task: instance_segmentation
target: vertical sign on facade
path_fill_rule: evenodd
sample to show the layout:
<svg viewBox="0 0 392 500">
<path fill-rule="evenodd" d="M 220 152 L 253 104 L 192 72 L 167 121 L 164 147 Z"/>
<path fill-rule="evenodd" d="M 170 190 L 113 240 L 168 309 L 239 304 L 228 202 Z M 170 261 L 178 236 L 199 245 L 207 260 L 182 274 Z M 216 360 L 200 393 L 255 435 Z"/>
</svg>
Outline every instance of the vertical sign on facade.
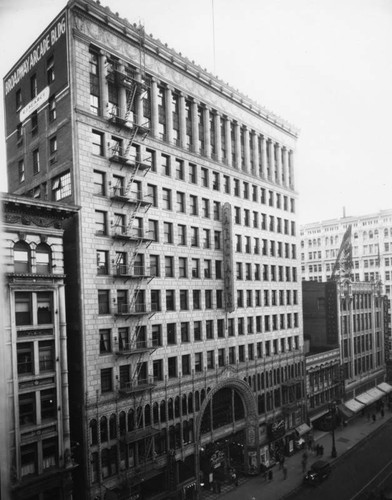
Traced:
<svg viewBox="0 0 392 500">
<path fill-rule="evenodd" d="M 233 273 L 234 265 L 233 242 L 233 234 L 232 207 L 228 202 L 223 205 L 222 214 L 223 238 L 223 257 L 224 271 L 223 269 L 224 279 L 225 305 L 225 310 L 228 312 L 233 312 L 235 308 L 234 305 L 234 278 Z"/>
</svg>

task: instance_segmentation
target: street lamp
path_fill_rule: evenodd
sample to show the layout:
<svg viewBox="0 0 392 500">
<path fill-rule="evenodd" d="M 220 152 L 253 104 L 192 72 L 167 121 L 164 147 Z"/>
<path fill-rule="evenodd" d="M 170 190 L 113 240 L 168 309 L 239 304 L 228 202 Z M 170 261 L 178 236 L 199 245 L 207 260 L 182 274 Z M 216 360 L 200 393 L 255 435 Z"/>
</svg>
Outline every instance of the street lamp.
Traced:
<svg viewBox="0 0 392 500">
<path fill-rule="evenodd" d="M 332 446 L 331 457 L 336 459 L 337 455 L 335 440 L 335 436 L 336 418 L 336 403 L 334 400 L 330 405 L 330 411 L 332 419 Z"/>
</svg>

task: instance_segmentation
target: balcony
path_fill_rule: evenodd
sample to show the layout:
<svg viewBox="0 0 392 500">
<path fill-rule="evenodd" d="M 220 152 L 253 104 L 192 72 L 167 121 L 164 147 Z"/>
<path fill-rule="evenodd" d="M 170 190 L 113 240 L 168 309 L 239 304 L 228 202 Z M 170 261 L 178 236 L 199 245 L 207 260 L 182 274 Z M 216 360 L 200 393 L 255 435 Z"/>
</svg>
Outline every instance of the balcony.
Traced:
<svg viewBox="0 0 392 500">
<path fill-rule="evenodd" d="M 138 241 L 142 240 L 143 241 L 152 241 L 151 238 L 145 236 L 144 230 L 141 228 L 129 228 L 125 225 L 114 225 L 112 232 L 112 237 L 115 239 L 131 240 Z"/>
<path fill-rule="evenodd" d="M 152 341 L 143 340 L 134 340 L 126 343 L 124 342 L 120 342 L 119 348 L 116 352 L 117 356 L 118 355 L 128 356 L 132 354 L 140 354 L 148 352 L 152 352 L 156 350 L 159 346 L 154 344 Z"/>
<path fill-rule="evenodd" d="M 141 303 L 129 304 L 117 304 L 117 310 L 114 314 L 117 316 L 138 316 L 145 315 L 153 313 L 157 309 L 154 309 L 153 304 L 150 308 L 146 303 Z"/>
<path fill-rule="evenodd" d="M 149 196 L 143 196 L 142 191 L 136 191 L 128 190 L 123 187 L 113 187 L 111 190 L 110 197 L 112 200 L 121 202 L 126 203 L 130 203 L 144 207 L 148 207 L 152 204 Z"/>
<path fill-rule="evenodd" d="M 115 267 L 114 271 L 113 276 L 118 277 L 130 278 L 139 279 L 147 279 L 153 277 L 150 273 L 149 269 L 144 266 L 139 266 L 135 265 L 133 266 L 129 266 L 124 264 L 120 264 Z"/>
<path fill-rule="evenodd" d="M 141 392 L 151 389 L 155 386 L 153 377 L 149 377 L 143 378 L 141 377 L 132 381 L 120 381 L 120 385 L 119 392 L 125 395 Z"/>
<path fill-rule="evenodd" d="M 109 157 L 110 161 L 135 168 L 143 172 L 151 168 L 151 157 L 142 156 L 141 154 L 129 155 L 125 150 L 115 147 L 111 148 Z"/>
</svg>

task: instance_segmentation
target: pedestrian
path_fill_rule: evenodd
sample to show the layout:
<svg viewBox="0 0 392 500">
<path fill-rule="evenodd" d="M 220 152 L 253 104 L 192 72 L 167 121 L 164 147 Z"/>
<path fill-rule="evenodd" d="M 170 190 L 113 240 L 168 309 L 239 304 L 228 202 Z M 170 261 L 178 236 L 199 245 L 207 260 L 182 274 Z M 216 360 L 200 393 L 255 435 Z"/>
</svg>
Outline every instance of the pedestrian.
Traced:
<svg viewBox="0 0 392 500">
<path fill-rule="evenodd" d="M 287 479 L 287 475 L 288 471 L 287 467 L 284 464 L 283 469 L 283 480 L 286 480 Z"/>
<path fill-rule="evenodd" d="M 323 456 L 324 452 L 324 446 L 322 445 L 320 445 L 320 456 Z"/>
<path fill-rule="evenodd" d="M 376 420 L 376 416 L 373 412 L 372 417 L 373 422 L 377 421 Z"/>
<path fill-rule="evenodd" d="M 273 479 L 273 472 L 271 468 L 268 473 L 268 477 L 269 481 L 272 481 Z"/>
<path fill-rule="evenodd" d="M 384 410 L 385 409 L 381 408 L 381 412 L 380 412 L 381 414 L 381 418 L 385 417 L 384 416 Z"/>
</svg>

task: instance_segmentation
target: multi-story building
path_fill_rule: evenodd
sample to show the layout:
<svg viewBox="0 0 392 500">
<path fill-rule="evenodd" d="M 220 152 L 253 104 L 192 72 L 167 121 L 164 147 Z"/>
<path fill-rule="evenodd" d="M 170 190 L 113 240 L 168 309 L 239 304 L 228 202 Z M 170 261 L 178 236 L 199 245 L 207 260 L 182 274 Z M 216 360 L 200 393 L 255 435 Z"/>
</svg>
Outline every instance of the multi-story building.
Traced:
<svg viewBox="0 0 392 500">
<path fill-rule="evenodd" d="M 103 497 L 108 490 L 119 498 L 192 498 L 197 495 L 201 477 L 221 479 L 236 460 L 243 470 L 255 469 L 280 447 L 291 452 L 295 428 L 305 420 L 304 367 L 295 184 L 293 158 L 297 132 L 293 127 L 143 31 L 92 0 L 72 0 L 4 78 L 9 191 L 81 207 L 75 223 L 69 225 L 65 235 L 69 372 L 71 403 L 71 433 L 81 445 L 75 492 L 81 499 Z"/>
<path fill-rule="evenodd" d="M 331 379 L 334 386 L 334 393 L 329 401 L 344 402 L 344 407 L 340 406 L 343 416 L 347 416 L 347 408 L 355 413 L 381 399 L 392 390 L 392 386 L 385 383 L 386 368 L 385 364 L 384 327 L 384 301 L 381 284 L 372 282 L 353 282 L 348 279 L 338 279 L 326 283 L 314 281 L 303 281 L 303 302 L 304 336 L 305 342 L 309 341 L 312 350 L 324 351 L 339 346 L 339 370 L 335 379 Z"/>
<path fill-rule="evenodd" d="M 352 245 L 353 267 L 352 271 L 354 281 L 381 281 L 385 286 L 385 294 L 391 297 L 392 272 L 392 210 L 383 210 L 377 213 L 356 217 L 350 216 L 307 224 L 301 227 L 301 248 L 302 278 L 306 280 L 327 281 L 331 276 L 341 243 L 348 226 L 352 225 Z"/>
<path fill-rule="evenodd" d="M 3 320 L 0 347 L 2 363 L 2 415 L 0 428 L 1 458 L 0 478 L 1 498 L 33 498 L 39 500 L 54 498 L 67 500 L 72 498 L 72 485 L 71 472 L 75 466 L 71 443 L 68 393 L 67 348 L 63 251 L 63 221 L 73 216 L 76 211 L 69 206 L 5 194 L 1 199 L 3 214 L 1 238 L 4 273 L 2 286 Z"/>
</svg>

